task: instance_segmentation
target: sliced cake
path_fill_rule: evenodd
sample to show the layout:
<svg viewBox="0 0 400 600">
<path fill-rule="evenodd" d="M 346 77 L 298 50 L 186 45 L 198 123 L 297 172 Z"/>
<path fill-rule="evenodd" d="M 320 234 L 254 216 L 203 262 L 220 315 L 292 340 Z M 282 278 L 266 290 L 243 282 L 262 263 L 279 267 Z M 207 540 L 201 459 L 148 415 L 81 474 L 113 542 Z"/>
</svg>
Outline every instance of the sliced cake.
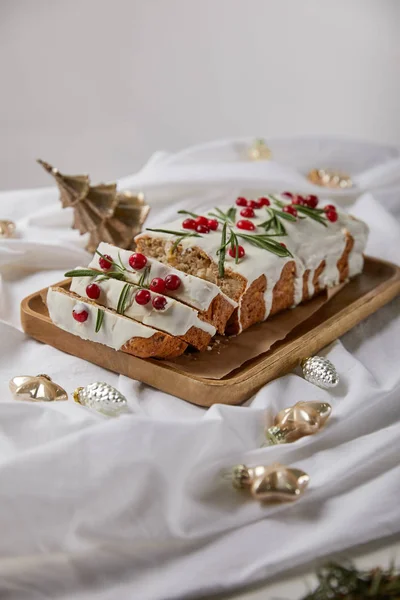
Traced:
<svg viewBox="0 0 400 600">
<path fill-rule="evenodd" d="M 186 343 L 182 340 L 116 313 L 109 309 L 98 306 L 92 301 L 83 299 L 73 293 L 57 287 L 50 287 L 47 294 L 46 302 L 51 320 L 56 325 L 62 329 L 85 340 L 96 342 L 141 358 L 173 358 L 182 354 L 187 347 Z"/>
<path fill-rule="evenodd" d="M 164 282 L 164 294 L 180 301 L 197 310 L 199 318 L 213 325 L 219 333 L 224 333 L 226 325 L 237 305 L 235 301 L 220 290 L 214 283 L 185 272 L 179 271 L 173 268 L 166 263 L 162 263 L 141 253 L 122 250 L 107 243 L 101 243 L 88 268 L 100 270 L 107 275 L 111 273 L 115 274 L 125 281 L 135 284 L 142 284 L 145 279 L 148 283 L 157 278 Z"/>
<path fill-rule="evenodd" d="M 177 337 L 199 350 L 205 350 L 216 331 L 215 327 L 209 323 L 200 319 L 196 310 L 170 297 L 164 296 L 165 284 L 162 279 L 150 282 L 150 289 L 108 277 L 100 273 L 85 277 L 85 269 L 79 267 L 74 271 L 68 273 L 72 278 L 70 290 L 79 296 L 94 300 L 99 304 L 112 309 L 125 316 Z"/>
</svg>

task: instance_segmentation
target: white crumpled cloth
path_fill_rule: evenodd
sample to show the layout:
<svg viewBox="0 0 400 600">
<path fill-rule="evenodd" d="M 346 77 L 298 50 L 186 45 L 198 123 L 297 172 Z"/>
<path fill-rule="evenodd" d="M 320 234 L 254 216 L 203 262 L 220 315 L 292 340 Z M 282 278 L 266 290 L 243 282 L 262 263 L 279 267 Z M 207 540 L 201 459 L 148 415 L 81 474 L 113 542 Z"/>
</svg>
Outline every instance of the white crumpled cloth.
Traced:
<svg viewBox="0 0 400 600">
<path fill-rule="evenodd" d="M 351 546 L 400 531 L 400 303 L 398 298 L 322 352 L 337 366 L 342 382 L 332 393 L 318 389 L 295 372 L 266 385 L 243 407 L 216 405 L 207 411 L 29 339 L 20 329 L 19 304 L 23 297 L 61 279 L 65 270 L 88 261 L 83 238 L 70 228 L 71 212 L 61 210 L 55 188 L 1 193 L 0 218 L 16 219 L 19 238 L 0 241 L 1 304 L 0 317 L 0 598 L 20 600 L 71 598 L 78 600 L 160 599 L 197 597 L 259 580 Z M 107 381 L 127 396 L 132 413 L 111 420 L 70 401 L 50 404 L 13 401 L 7 385 L 12 376 L 47 373 L 69 392 L 94 381 Z M 237 463 L 266 464 L 276 461 L 302 468 L 311 476 L 310 487 L 302 499 L 293 505 L 263 506 L 231 488 L 222 472 Z M 366 221 L 371 229 L 367 253 L 400 263 L 400 182 L 391 183 L 357 199 L 347 198 L 353 213 Z M 300 400 L 326 400 L 334 406 L 332 419 L 322 433 L 285 446 L 262 448 L 265 409 L 273 413 Z M 227 191 L 226 166 L 218 185 L 218 147 L 236 147 L 233 140 L 203 148 L 201 162 L 206 170 L 209 155 L 214 163 L 210 182 L 205 170 L 201 188 L 192 189 L 189 176 L 172 197 L 165 193 L 149 195 L 152 208 L 150 224 L 172 217 L 178 209 L 213 203 Z M 325 147 L 352 172 L 351 156 L 355 156 L 359 172 L 398 155 L 397 150 L 370 146 L 363 164 L 363 146 L 336 140 L 324 141 Z M 278 142 L 280 160 L 294 168 L 304 169 L 304 153 L 288 140 Z M 151 161 L 155 181 L 159 165 L 165 179 L 165 165 L 175 157 L 162 153 Z M 320 147 L 315 139 L 309 150 L 308 165 L 319 165 Z M 260 187 L 259 173 L 254 181 L 250 172 L 244 186 Z M 135 189 L 140 173 L 125 180 Z M 229 194 L 240 190 L 230 183 Z"/>
</svg>

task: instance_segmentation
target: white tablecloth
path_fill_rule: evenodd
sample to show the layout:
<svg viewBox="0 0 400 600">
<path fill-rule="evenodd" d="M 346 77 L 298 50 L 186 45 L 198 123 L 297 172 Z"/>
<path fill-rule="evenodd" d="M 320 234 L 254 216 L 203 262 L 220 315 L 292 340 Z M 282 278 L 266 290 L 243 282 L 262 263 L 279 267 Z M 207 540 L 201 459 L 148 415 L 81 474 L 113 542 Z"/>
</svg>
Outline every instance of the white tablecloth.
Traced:
<svg viewBox="0 0 400 600">
<path fill-rule="evenodd" d="M 117 375 L 29 339 L 22 333 L 19 321 L 19 304 L 24 296 L 61 279 L 65 270 L 88 261 L 83 238 L 70 228 L 71 212 L 60 209 L 55 188 L 4 193 L 0 195 L 0 218 L 16 219 L 20 237 L 0 242 L 1 303 L 0 316 L 0 598 L 22 600 L 72 598 L 76 600 L 157 599 L 196 597 L 263 578 L 353 545 L 400 531 L 400 303 L 398 298 L 322 352 L 332 360 L 340 374 L 341 384 L 331 393 L 318 389 L 295 372 L 266 385 L 244 407 L 214 406 L 207 411 L 122 376 Z M 77 387 L 102 379 L 117 387 L 127 396 L 132 413 L 111 420 L 69 401 L 51 404 L 17 402 L 11 398 L 7 382 L 14 375 L 47 373 L 70 393 Z M 235 463 L 268 464 L 275 461 L 303 468 L 312 478 L 305 496 L 295 505 L 263 506 L 232 489 L 221 473 Z M 400 186 L 393 185 L 358 198 L 350 209 L 371 226 L 368 254 L 400 262 Z M 327 400 L 333 405 L 333 416 L 328 426 L 319 434 L 285 446 L 262 448 L 265 408 L 273 413 L 300 400 Z M 150 224 L 173 216 L 179 208 L 212 203 L 227 190 L 209 188 L 190 193 L 186 186 L 170 203 L 155 194 Z M 334 149 L 339 156 L 346 155 L 347 144 L 337 141 Z M 394 152 L 376 147 L 383 159 L 395 156 Z M 366 152 L 365 168 L 371 166 Z M 362 169 L 362 154 L 356 155 Z"/>
</svg>

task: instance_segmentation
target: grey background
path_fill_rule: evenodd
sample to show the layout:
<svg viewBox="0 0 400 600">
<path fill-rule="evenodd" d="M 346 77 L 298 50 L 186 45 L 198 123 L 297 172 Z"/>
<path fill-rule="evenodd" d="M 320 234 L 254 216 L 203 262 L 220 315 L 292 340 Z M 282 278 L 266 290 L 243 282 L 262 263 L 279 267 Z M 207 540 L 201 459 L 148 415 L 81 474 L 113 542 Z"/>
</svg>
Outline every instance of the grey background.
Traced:
<svg viewBox="0 0 400 600">
<path fill-rule="evenodd" d="M 219 0 L 0 0 L 0 189 L 48 185 L 49 179 L 33 161 L 40 156 L 67 172 L 89 172 L 95 180 L 109 180 L 136 171 L 156 149 L 172 150 L 210 139 L 240 135 L 288 135 L 300 133 L 331 133 L 400 144 L 400 123 L 398 116 L 400 101 L 400 2 L 394 0 Z"/>
</svg>

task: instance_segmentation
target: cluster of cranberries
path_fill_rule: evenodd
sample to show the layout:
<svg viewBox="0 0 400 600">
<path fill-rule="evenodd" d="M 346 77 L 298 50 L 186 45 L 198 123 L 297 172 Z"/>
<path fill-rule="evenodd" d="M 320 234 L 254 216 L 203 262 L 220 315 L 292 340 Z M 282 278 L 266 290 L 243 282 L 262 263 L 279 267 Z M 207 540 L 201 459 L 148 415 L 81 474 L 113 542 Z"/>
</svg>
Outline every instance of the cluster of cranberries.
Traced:
<svg viewBox="0 0 400 600">
<path fill-rule="evenodd" d="M 181 284 L 181 280 L 177 275 L 171 274 L 163 279 L 159 277 L 154 278 L 150 283 L 149 288 L 152 292 L 160 294 L 164 293 L 165 290 L 174 291 L 178 289 Z M 151 300 L 153 307 L 157 310 L 163 310 L 167 303 L 167 299 L 163 296 L 156 296 L 151 299 L 151 295 L 149 289 L 141 289 L 136 293 L 135 300 L 139 305 L 147 305 Z"/>
<path fill-rule="evenodd" d="M 303 196 L 295 194 L 289 192 L 285 192 L 281 195 L 291 201 L 291 205 L 286 206 L 282 210 L 297 217 L 297 211 L 294 205 L 303 206 L 315 209 L 318 205 L 318 197 L 314 195 Z M 323 209 L 325 213 L 327 219 L 332 222 L 337 222 L 338 217 L 335 205 L 326 205 Z"/>
<path fill-rule="evenodd" d="M 215 219 L 210 219 L 204 216 L 198 216 L 194 218 L 189 218 L 185 219 L 182 223 L 182 228 L 195 231 L 202 234 L 207 234 L 211 231 L 216 231 L 218 228 L 218 221 Z"/>
<path fill-rule="evenodd" d="M 239 220 L 235 225 L 240 229 L 248 231 L 253 231 L 257 228 L 252 222 L 248 220 L 256 216 L 255 209 L 259 209 L 266 206 L 270 206 L 270 200 L 265 197 L 261 197 L 256 200 L 248 200 L 243 197 L 238 197 L 236 200 L 236 206 L 242 207 L 239 215 L 246 218 Z"/>
<path fill-rule="evenodd" d="M 163 294 L 166 290 L 173 291 L 177 290 L 181 286 L 181 281 L 180 277 L 174 274 L 170 274 L 163 279 L 157 276 L 150 282 L 149 289 L 143 288 L 138 291 L 135 296 L 135 301 L 140 305 L 147 305 L 151 300 L 153 307 L 157 310 L 163 310 L 167 303 L 167 299 L 163 296 L 156 296 L 152 298 L 150 291 L 159 294 Z M 147 264 L 147 257 L 141 253 L 133 253 L 129 258 L 129 264 L 132 269 L 137 270 L 142 270 Z M 86 287 L 87 296 L 92 299 L 98 299 L 102 290 L 97 284 L 93 283 Z M 99 259 L 100 267 L 107 272 L 112 266 L 113 257 L 105 255 Z"/>
</svg>

